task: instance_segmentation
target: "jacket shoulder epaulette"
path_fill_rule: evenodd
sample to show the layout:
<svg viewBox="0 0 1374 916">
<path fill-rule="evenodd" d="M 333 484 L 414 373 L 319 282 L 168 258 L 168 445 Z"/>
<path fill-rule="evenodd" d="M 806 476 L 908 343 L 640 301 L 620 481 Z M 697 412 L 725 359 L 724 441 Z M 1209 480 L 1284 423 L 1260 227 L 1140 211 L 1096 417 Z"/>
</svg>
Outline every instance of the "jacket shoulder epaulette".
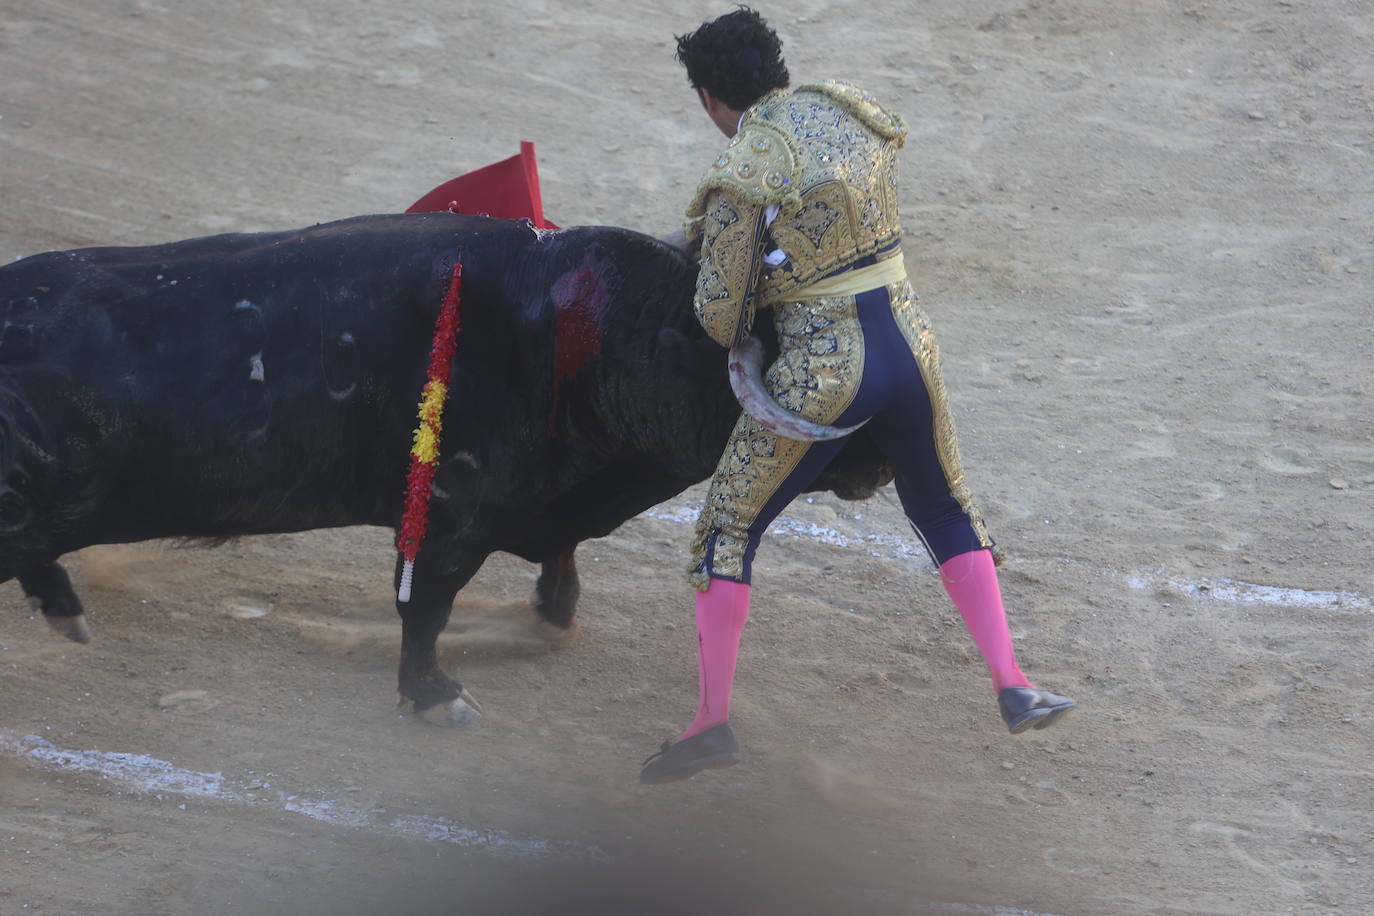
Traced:
<svg viewBox="0 0 1374 916">
<path fill-rule="evenodd" d="M 747 119 L 728 147 L 707 170 L 687 211 L 688 220 L 697 220 L 704 212 L 706 199 L 712 191 L 723 190 L 741 203 L 759 205 L 782 204 L 799 197 L 796 185 L 799 157 L 793 138 L 773 124 L 757 119 Z"/>
</svg>

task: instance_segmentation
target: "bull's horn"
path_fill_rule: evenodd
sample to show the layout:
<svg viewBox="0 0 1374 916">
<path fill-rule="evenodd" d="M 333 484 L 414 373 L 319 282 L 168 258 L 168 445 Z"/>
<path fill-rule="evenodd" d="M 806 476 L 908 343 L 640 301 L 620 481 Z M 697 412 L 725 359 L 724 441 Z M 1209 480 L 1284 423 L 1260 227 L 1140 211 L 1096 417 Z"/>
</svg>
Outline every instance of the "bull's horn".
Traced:
<svg viewBox="0 0 1374 916">
<path fill-rule="evenodd" d="M 814 423 L 787 410 L 775 402 L 765 389 L 762 374 L 763 346 L 757 338 L 751 337 L 730 350 L 728 360 L 730 383 L 736 397 L 743 410 L 764 427 L 783 437 L 797 441 L 815 441 L 835 439 L 848 435 L 863 425 L 867 419 L 851 427 L 833 427 Z"/>
</svg>

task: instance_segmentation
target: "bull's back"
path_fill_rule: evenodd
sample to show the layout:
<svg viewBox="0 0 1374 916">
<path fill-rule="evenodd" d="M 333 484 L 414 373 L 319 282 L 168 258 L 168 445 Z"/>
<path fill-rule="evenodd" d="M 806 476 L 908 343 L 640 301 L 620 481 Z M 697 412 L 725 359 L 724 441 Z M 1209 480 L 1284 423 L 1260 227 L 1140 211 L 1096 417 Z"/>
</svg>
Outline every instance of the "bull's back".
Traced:
<svg viewBox="0 0 1374 916">
<path fill-rule="evenodd" d="M 93 502 L 108 496 L 126 516 L 170 534 L 235 533 L 373 521 L 383 483 L 396 492 L 446 272 L 462 247 L 499 249 L 519 236 L 510 224 L 436 216 L 361 218 L 288 233 L 219 236 L 151 247 L 87 249 L 32 257 L 0 270 L 0 365 L 5 413 L 18 425 L 41 416 L 41 428 L 16 430 L 60 480 L 40 501 L 54 508 L 69 496 Z"/>
<path fill-rule="evenodd" d="M 0 469 L 21 467 L 32 506 L 67 519 L 96 515 L 108 529 L 90 541 L 181 535 L 236 534 L 394 521 L 437 312 L 457 258 L 465 264 L 459 380 L 464 404 L 453 417 L 472 428 L 500 424 L 486 440 L 493 449 L 510 448 L 545 421 L 559 371 L 554 294 L 559 282 L 576 284 L 588 264 L 601 263 L 618 285 L 661 273 L 662 251 L 621 252 L 630 234 L 614 230 L 575 230 L 550 238 L 521 223 L 442 214 L 361 217 L 293 232 L 219 236 L 140 248 L 96 248 L 39 255 L 0 269 Z"/>
</svg>

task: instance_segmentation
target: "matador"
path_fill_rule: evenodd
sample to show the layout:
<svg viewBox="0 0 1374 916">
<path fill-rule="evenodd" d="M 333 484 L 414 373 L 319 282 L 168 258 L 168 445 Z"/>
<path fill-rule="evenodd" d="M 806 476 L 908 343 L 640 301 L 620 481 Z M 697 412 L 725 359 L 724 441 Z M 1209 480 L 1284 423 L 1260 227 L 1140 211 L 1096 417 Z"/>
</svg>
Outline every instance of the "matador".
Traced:
<svg viewBox="0 0 1374 916">
<path fill-rule="evenodd" d="M 708 170 L 688 208 L 683 241 L 701 254 L 694 309 L 706 332 L 724 348 L 744 345 L 757 321 L 772 319 L 780 352 L 763 379 L 767 394 L 786 414 L 829 428 L 864 425 L 896 472 L 895 484 L 904 513 L 940 569 L 943 583 L 988 665 L 1003 720 L 1012 733 L 1053 724 L 1075 701 L 1031 685 L 1016 661 L 996 574 L 992 540 L 965 481 L 934 334 L 904 271 L 898 198 L 898 154 L 908 134 L 903 120 L 856 86 L 831 80 L 791 88 L 778 37 L 755 11 L 743 7 L 678 38 L 678 56 L 710 119 L 732 140 Z M 669 782 L 737 762 L 741 756 L 728 711 L 738 650 L 749 607 L 752 560 L 763 532 L 784 507 L 814 480 L 844 444 L 844 437 L 806 442 L 783 435 L 743 412 L 715 471 L 695 531 L 688 581 L 697 591 L 699 709 L 690 727 L 643 766 L 643 783 Z"/>
</svg>

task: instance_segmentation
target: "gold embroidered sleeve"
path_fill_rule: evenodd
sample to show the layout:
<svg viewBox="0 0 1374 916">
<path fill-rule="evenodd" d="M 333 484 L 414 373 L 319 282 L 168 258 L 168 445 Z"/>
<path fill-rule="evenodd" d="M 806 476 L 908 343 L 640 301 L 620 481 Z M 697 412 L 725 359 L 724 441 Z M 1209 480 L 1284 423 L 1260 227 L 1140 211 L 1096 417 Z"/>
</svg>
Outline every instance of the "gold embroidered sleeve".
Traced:
<svg viewBox="0 0 1374 916">
<path fill-rule="evenodd" d="M 701 259 L 694 302 L 696 316 L 710 337 L 722 346 L 732 347 L 744 340 L 751 330 L 755 312 L 754 291 L 761 265 L 763 232 L 765 228 L 765 207 L 758 203 L 738 201 L 721 189 L 707 195 L 701 224 L 702 236 Z"/>
</svg>

